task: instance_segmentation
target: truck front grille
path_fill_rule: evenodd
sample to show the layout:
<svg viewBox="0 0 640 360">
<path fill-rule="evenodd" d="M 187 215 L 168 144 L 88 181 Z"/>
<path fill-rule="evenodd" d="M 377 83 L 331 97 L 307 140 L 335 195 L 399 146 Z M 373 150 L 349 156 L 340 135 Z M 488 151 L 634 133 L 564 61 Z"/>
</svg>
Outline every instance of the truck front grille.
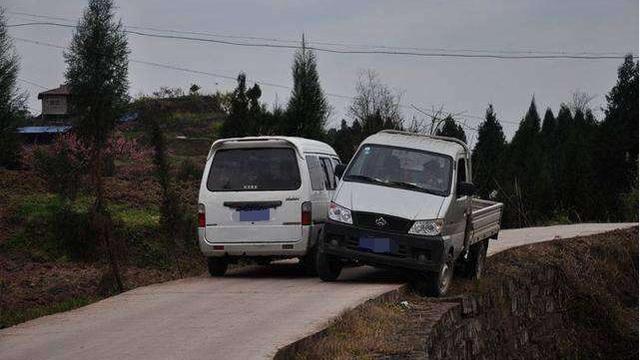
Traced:
<svg viewBox="0 0 640 360">
<path fill-rule="evenodd" d="M 401 233 L 406 234 L 412 225 L 412 221 L 404 218 L 381 214 L 365 212 L 354 212 L 355 225 L 364 228 L 390 232 Z"/>
</svg>

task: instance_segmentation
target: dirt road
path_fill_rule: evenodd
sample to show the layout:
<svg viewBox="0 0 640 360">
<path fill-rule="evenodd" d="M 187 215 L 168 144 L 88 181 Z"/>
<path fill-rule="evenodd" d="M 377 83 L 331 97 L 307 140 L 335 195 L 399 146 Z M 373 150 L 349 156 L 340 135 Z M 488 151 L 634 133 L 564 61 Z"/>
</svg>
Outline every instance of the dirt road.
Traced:
<svg viewBox="0 0 640 360">
<path fill-rule="evenodd" d="M 234 270 L 225 278 L 196 277 L 139 288 L 76 310 L 40 318 L 0 331 L 0 359 L 155 359 L 262 359 L 271 357 L 278 348 L 320 329 L 331 319 L 345 310 L 402 285 L 402 280 L 385 272 L 366 267 L 346 269 L 337 283 L 324 283 L 317 279 L 302 276 L 293 263 L 280 263 L 269 267 L 251 267 Z M 499 241 L 491 241 L 490 254 L 516 246 L 542 241 L 588 234 L 637 225 L 633 224 L 584 224 L 501 231 Z"/>
</svg>

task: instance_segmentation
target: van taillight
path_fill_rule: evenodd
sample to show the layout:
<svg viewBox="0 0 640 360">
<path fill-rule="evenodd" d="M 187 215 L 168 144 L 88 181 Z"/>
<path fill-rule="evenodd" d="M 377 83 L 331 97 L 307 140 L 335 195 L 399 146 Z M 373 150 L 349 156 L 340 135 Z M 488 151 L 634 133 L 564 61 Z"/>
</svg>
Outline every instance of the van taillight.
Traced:
<svg viewBox="0 0 640 360">
<path fill-rule="evenodd" d="M 203 204 L 199 204 L 198 207 L 198 227 L 204 228 L 206 225 L 205 207 Z"/>
<path fill-rule="evenodd" d="M 312 209 L 311 202 L 303 202 L 301 208 L 301 224 L 304 225 L 311 225 L 312 221 Z"/>
</svg>

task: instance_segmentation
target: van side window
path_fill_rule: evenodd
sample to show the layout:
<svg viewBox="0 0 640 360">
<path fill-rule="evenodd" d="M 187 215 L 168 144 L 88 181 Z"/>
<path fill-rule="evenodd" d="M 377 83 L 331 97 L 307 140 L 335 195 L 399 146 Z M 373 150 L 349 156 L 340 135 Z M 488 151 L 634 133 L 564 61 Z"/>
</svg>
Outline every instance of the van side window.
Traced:
<svg viewBox="0 0 640 360">
<path fill-rule="evenodd" d="M 307 155 L 306 157 L 306 161 L 309 172 L 310 178 L 311 180 L 312 190 L 325 190 L 324 184 L 325 180 L 325 176 L 320 161 L 317 156 Z"/>
<path fill-rule="evenodd" d="M 466 182 L 466 163 L 464 158 L 462 158 L 458 160 L 457 168 L 458 166 L 457 175 L 457 183 L 464 182 Z"/>
<path fill-rule="evenodd" d="M 334 172 L 334 167 L 329 158 L 323 157 L 321 158 L 320 158 L 324 172 L 325 176 L 325 185 L 326 189 L 331 190 L 335 189 L 336 187 L 335 177 Z"/>
</svg>

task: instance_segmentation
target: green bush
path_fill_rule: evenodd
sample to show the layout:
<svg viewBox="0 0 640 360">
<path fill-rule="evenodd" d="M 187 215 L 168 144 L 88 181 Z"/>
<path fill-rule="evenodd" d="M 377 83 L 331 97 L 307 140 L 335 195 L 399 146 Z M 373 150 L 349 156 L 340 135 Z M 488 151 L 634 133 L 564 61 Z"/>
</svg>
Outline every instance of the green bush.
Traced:
<svg viewBox="0 0 640 360">
<path fill-rule="evenodd" d="M 88 210 L 86 206 L 79 205 L 55 195 L 34 195 L 26 199 L 13 217 L 13 221 L 21 223 L 23 227 L 3 246 L 10 249 L 24 251 L 36 258 L 45 261 L 68 260 L 88 260 L 97 258 L 97 247 L 88 230 L 89 226 Z"/>
<path fill-rule="evenodd" d="M 73 151 L 61 141 L 54 151 L 49 151 L 39 148 L 34 152 L 33 161 L 33 166 L 36 172 L 46 183 L 50 191 L 71 199 L 75 197 L 78 192 L 80 185 L 80 174 L 85 170 L 85 165 L 79 161 Z"/>
<path fill-rule="evenodd" d="M 178 179 L 183 180 L 191 180 L 200 179 L 202 175 L 203 170 L 202 163 L 197 162 L 193 159 L 187 158 L 180 162 L 178 173 Z"/>
</svg>

